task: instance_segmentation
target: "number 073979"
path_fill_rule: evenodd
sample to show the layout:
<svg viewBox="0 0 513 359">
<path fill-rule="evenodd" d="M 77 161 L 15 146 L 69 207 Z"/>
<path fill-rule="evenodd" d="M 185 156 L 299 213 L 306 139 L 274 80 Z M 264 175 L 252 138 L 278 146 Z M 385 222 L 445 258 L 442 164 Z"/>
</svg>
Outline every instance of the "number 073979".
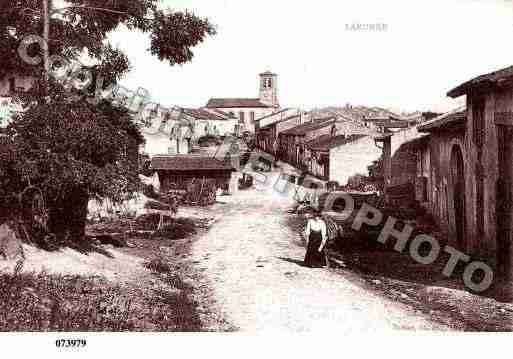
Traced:
<svg viewBox="0 0 513 359">
<path fill-rule="evenodd" d="M 59 348 L 82 348 L 86 346 L 88 342 L 84 339 L 57 339 L 55 342 L 56 347 Z"/>
</svg>

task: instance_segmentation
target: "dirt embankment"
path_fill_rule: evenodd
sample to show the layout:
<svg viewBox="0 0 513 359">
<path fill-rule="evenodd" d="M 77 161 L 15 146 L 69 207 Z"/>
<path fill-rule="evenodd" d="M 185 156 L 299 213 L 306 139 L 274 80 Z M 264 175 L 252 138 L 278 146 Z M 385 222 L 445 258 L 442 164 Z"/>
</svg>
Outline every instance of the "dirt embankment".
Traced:
<svg viewBox="0 0 513 359">
<path fill-rule="evenodd" d="M 208 308 L 209 291 L 196 285 L 199 274 L 194 268 L 190 255 L 192 243 L 208 229 L 212 222 L 206 215 L 208 211 L 180 221 L 180 238 L 170 239 L 165 231 L 151 235 L 146 231 L 133 230 L 136 224 L 127 219 L 88 227 L 88 233 L 128 233 L 123 239 L 127 246 L 104 245 L 95 241 L 85 253 L 66 248 L 51 253 L 24 244 L 25 260 L 22 267 L 11 261 L 1 261 L 0 280 L 3 289 L 0 300 L 0 327 L 5 331 L 151 331 L 180 331 L 231 330 L 230 326 Z M 186 208 L 181 213 L 188 216 Z M 190 231 L 192 225 L 194 234 Z"/>
</svg>

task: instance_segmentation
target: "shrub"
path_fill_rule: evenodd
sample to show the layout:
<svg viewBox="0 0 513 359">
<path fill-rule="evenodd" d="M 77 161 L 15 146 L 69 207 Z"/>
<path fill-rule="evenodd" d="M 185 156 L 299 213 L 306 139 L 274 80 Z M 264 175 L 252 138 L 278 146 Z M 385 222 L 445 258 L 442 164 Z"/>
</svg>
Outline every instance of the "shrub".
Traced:
<svg viewBox="0 0 513 359">
<path fill-rule="evenodd" d="M 155 232 L 152 237 L 155 238 L 162 238 L 169 239 L 173 240 L 184 239 L 192 235 L 197 233 L 196 228 L 196 223 L 192 220 L 188 218 L 180 218 L 176 219 L 172 219 L 170 224 L 165 225 L 163 228 Z"/>
<path fill-rule="evenodd" d="M 166 260 L 161 257 L 157 257 L 146 263 L 145 264 L 144 266 L 154 272 L 159 273 L 169 273 L 173 270 L 169 264 Z"/>
</svg>

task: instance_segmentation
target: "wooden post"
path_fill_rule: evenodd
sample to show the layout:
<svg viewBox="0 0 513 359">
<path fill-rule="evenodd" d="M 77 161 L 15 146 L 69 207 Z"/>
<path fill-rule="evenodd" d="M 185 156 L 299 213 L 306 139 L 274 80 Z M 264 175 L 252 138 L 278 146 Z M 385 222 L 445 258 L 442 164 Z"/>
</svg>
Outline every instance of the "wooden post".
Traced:
<svg viewBox="0 0 513 359">
<path fill-rule="evenodd" d="M 199 197 L 198 198 L 198 202 L 200 202 L 202 197 L 201 197 L 205 181 L 205 177 L 203 177 L 202 183 L 200 189 Z"/>
<path fill-rule="evenodd" d="M 384 192 L 385 198 L 388 202 L 388 187 L 390 184 L 392 173 L 392 167 L 391 144 L 391 137 L 386 137 L 383 142 L 383 156 L 384 188 Z"/>
</svg>

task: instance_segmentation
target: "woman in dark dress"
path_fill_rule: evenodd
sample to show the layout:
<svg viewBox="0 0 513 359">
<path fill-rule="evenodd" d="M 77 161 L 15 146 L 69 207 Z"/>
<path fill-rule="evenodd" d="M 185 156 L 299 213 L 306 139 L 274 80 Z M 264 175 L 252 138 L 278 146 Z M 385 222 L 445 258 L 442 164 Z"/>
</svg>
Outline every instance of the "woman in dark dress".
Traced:
<svg viewBox="0 0 513 359">
<path fill-rule="evenodd" d="M 304 261 L 305 265 L 309 267 L 318 268 L 323 267 L 327 265 L 324 251 L 327 240 L 327 229 L 326 224 L 321 217 L 321 213 L 317 210 L 312 210 L 313 218 L 308 219 L 305 230 L 305 237 L 307 240 L 307 250 Z"/>
</svg>

